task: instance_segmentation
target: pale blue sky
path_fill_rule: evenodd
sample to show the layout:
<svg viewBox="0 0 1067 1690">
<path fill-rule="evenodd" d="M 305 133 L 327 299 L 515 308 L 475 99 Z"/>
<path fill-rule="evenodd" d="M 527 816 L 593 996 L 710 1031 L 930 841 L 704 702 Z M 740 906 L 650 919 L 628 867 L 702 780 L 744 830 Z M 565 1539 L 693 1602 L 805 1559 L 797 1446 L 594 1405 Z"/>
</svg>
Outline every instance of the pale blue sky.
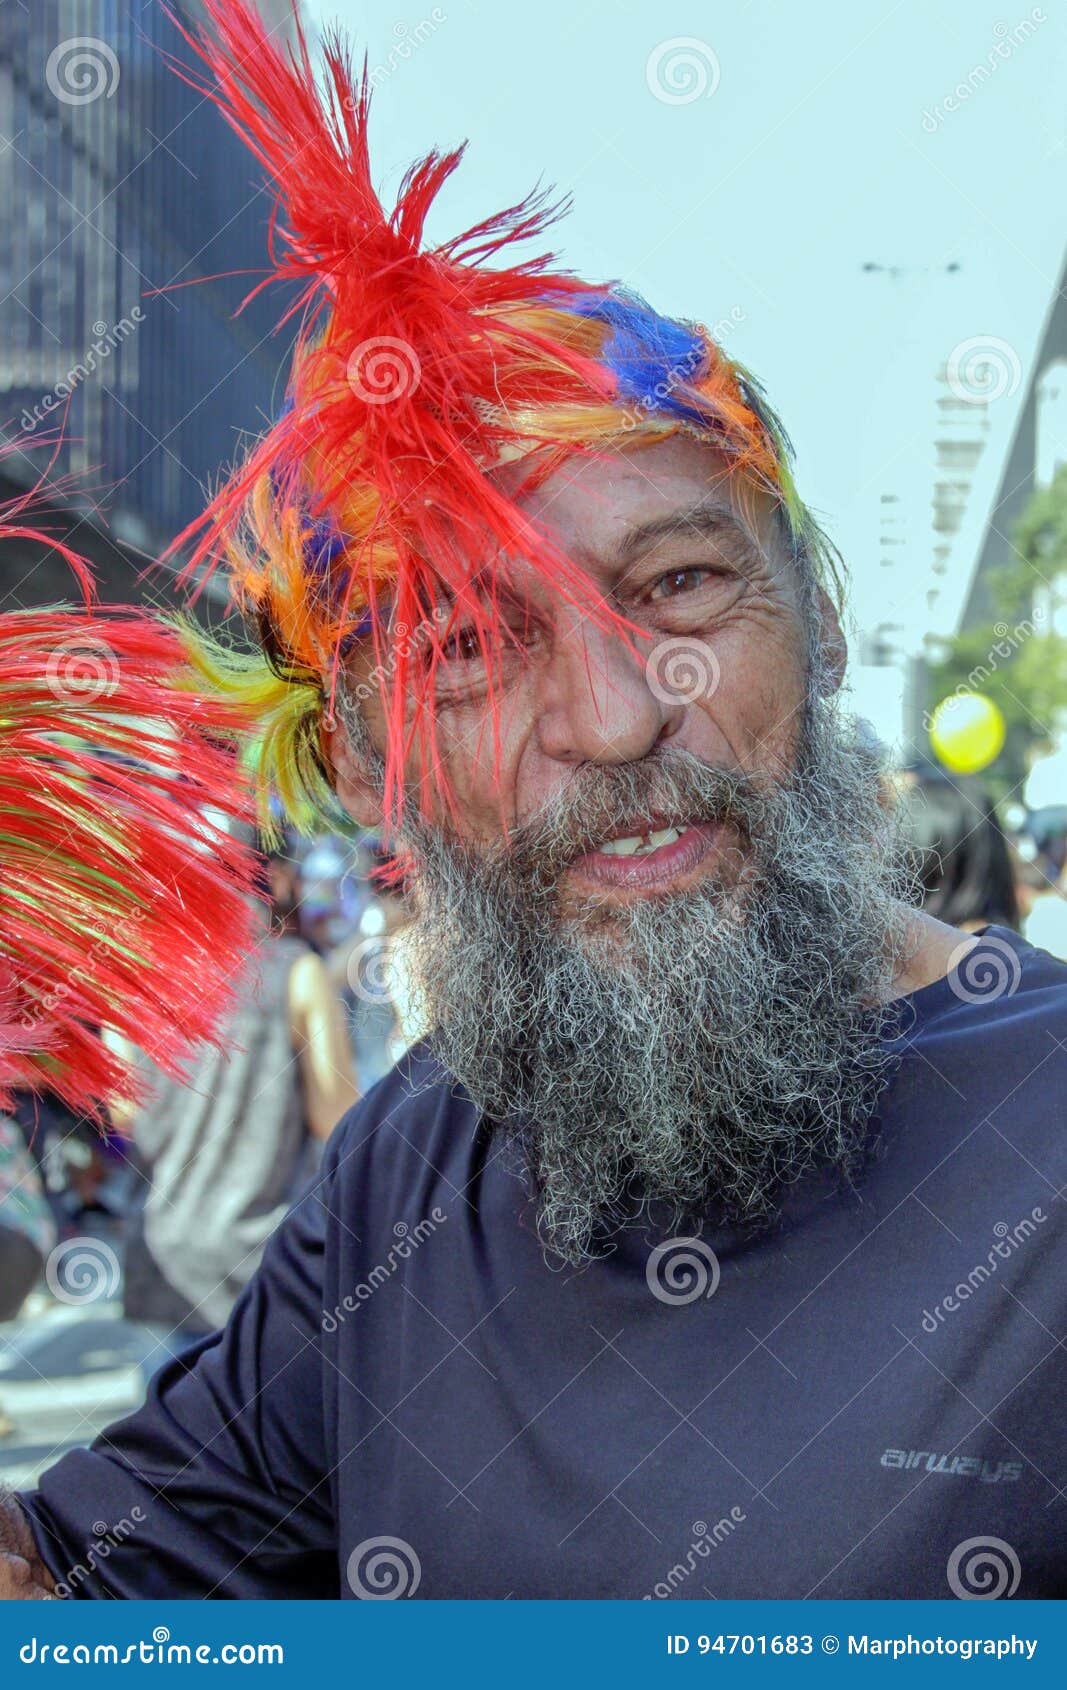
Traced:
<svg viewBox="0 0 1067 1690">
<path fill-rule="evenodd" d="M 557 249 L 590 279 L 622 278 L 662 309 L 713 323 L 735 316 L 728 346 L 763 379 L 797 446 L 800 491 L 822 515 L 852 569 L 857 619 L 868 627 L 922 585 L 927 565 L 920 541 L 892 581 L 875 565 L 878 494 L 886 488 L 923 489 L 934 430 L 934 372 L 960 340 L 992 336 L 1016 349 L 1024 367 L 1058 278 L 1067 231 L 1067 7 L 988 6 L 971 0 L 900 0 L 895 5 L 765 0 L 713 5 L 671 0 L 548 0 L 522 7 L 463 0 L 405 10 L 389 0 L 308 0 L 306 11 L 316 21 L 339 20 L 388 74 L 375 98 L 379 182 L 394 189 L 404 165 L 426 148 L 470 138 L 469 158 L 447 191 L 430 233 L 443 238 L 517 198 L 540 178 L 573 195 L 575 209 L 558 230 Z M 678 37 L 695 41 L 710 84 L 719 76 L 713 93 L 670 104 L 649 91 L 649 56 Z M 997 64 L 952 113 L 934 110 L 991 55 Z M 407 60 L 389 54 L 420 22 L 440 20 Z M 905 277 L 861 273 L 864 261 L 907 267 Z M 1012 40 L 1024 18 L 1031 35 Z"/>
</svg>

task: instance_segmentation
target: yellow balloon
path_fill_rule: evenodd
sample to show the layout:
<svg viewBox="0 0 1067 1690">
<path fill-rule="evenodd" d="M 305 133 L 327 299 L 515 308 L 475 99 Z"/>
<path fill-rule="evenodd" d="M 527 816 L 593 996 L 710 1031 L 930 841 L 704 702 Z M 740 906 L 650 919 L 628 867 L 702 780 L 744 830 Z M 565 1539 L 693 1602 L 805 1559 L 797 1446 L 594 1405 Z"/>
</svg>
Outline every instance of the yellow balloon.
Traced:
<svg viewBox="0 0 1067 1690">
<path fill-rule="evenodd" d="M 954 773 L 971 774 L 984 769 L 996 759 L 1004 745 L 1006 730 L 1002 712 L 994 701 L 976 692 L 949 695 L 936 708 L 931 719 L 930 738 L 932 748 L 943 765 Z"/>
</svg>

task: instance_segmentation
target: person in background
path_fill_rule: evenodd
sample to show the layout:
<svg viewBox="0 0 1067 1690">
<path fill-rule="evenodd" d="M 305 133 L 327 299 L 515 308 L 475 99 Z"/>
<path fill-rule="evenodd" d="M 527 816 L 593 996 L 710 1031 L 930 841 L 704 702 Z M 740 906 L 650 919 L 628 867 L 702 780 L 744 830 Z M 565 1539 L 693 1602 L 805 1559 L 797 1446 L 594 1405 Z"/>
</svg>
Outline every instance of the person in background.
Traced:
<svg viewBox="0 0 1067 1690">
<path fill-rule="evenodd" d="M 13 1321 L 40 1274 L 46 1257 L 56 1241 L 56 1229 L 37 1169 L 25 1146 L 18 1124 L 11 1116 L 0 1112 L 0 1322 Z"/>
<path fill-rule="evenodd" d="M 0 1323 L 14 1320 L 41 1273 L 47 1256 L 56 1241 L 56 1229 L 37 1169 L 25 1145 L 17 1121 L 0 1112 Z M 8 1437 L 14 1428 L 0 1404 L 0 1438 Z"/>
<path fill-rule="evenodd" d="M 386 1074 L 421 1033 L 414 1021 L 409 967 L 405 953 L 404 934 L 412 919 L 402 875 L 390 854 L 373 841 L 364 846 L 367 858 L 365 881 L 370 896 L 360 916 L 356 931 L 333 949 L 326 962 L 342 996 L 359 1075 L 366 1090 Z"/>
<path fill-rule="evenodd" d="M 1017 850 L 1016 876 L 1020 903 L 1023 913 L 1022 930 L 1028 942 L 1062 959 L 1067 959 L 1067 869 L 1064 865 L 1063 835 L 1050 835 L 1046 829 L 1035 834 L 1032 817 Z"/>
<path fill-rule="evenodd" d="M 224 1323 L 238 1295 L 254 1273 L 270 1234 L 315 1173 L 323 1140 L 358 1096 L 340 1003 L 320 958 L 294 932 L 298 881 L 295 866 L 283 852 L 265 852 L 264 879 L 271 901 L 270 928 L 250 965 L 244 989 L 217 1048 L 203 1049 L 182 1083 L 151 1073 L 149 1097 L 130 1118 L 131 1139 L 147 1180 L 146 1200 L 130 1218 L 123 1309 L 128 1318 L 162 1324 L 195 1338 Z"/>
<path fill-rule="evenodd" d="M 994 801 L 980 784 L 968 778 L 949 778 L 934 770 L 909 771 L 902 781 L 902 823 L 912 851 L 924 912 L 947 924 L 972 933 L 990 924 L 1019 929 L 1020 915 L 1009 845 L 997 818 Z"/>
<path fill-rule="evenodd" d="M 284 936 L 301 936 L 301 875 L 300 866 L 291 853 L 286 842 L 282 848 L 265 847 L 261 849 L 266 894 L 269 901 L 271 913 L 271 935 L 276 938 Z"/>
<path fill-rule="evenodd" d="M 121 1141 L 72 1108 L 50 1091 L 16 1088 L 10 1096 L 10 1116 L 21 1132 L 24 1143 L 34 1163 L 58 1233 L 77 1229 L 85 1212 L 112 1209 L 112 1187 L 124 1168 L 124 1153 Z"/>
<path fill-rule="evenodd" d="M 316 838 L 300 861 L 299 932 L 312 948 L 329 963 L 331 952 L 356 928 L 358 912 L 352 908 L 351 851 L 331 835 Z"/>
</svg>

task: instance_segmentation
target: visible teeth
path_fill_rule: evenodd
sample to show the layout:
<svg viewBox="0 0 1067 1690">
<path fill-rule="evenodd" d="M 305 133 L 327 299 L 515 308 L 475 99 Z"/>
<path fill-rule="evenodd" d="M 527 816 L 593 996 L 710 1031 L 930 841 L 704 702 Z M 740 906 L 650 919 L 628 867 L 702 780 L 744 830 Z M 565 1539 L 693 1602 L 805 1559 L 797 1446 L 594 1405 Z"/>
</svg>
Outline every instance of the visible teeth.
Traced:
<svg viewBox="0 0 1067 1690">
<path fill-rule="evenodd" d="M 680 830 L 672 826 L 650 833 L 649 838 L 649 846 L 655 849 L 674 842 L 680 837 Z"/>
<path fill-rule="evenodd" d="M 643 849 L 643 841 L 641 836 L 629 836 L 606 841 L 600 847 L 600 851 L 604 854 L 623 856 L 630 856 L 636 854 Z"/>
<path fill-rule="evenodd" d="M 647 854 L 674 842 L 681 836 L 678 828 L 671 826 L 650 833 L 646 836 L 639 835 L 622 837 L 606 841 L 598 848 L 604 854 L 626 857 L 639 854 Z"/>
</svg>

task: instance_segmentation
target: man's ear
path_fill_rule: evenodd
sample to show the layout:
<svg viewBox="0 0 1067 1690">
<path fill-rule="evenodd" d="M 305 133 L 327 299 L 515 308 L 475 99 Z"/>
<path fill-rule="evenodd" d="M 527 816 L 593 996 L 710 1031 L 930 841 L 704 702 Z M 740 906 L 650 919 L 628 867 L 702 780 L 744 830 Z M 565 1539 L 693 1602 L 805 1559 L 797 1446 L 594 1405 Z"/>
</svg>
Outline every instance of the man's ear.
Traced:
<svg viewBox="0 0 1067 1690">
<path fill-rule="evenodd" d="M 819 620 L 819 645 L 827 691 L 831 693 L 838 691 L 844 680 L 848 656 L 847 642 L 836 610 L 824 587 L 817 588 L 817 613 Z"/>
<path fill-rule="evenodd" d="M 332 770 L 334 789 L 338 799 L 345 811 L 362 827 L 373 830 L 379 827 L 383 819 L 381 797 L 370 777 L 364 761 L 353 751 L 347 734 L 341 722 L 336 718 L 328 725 L 324 722 L 321 732 L 323 752 Z"/>
</svg>

